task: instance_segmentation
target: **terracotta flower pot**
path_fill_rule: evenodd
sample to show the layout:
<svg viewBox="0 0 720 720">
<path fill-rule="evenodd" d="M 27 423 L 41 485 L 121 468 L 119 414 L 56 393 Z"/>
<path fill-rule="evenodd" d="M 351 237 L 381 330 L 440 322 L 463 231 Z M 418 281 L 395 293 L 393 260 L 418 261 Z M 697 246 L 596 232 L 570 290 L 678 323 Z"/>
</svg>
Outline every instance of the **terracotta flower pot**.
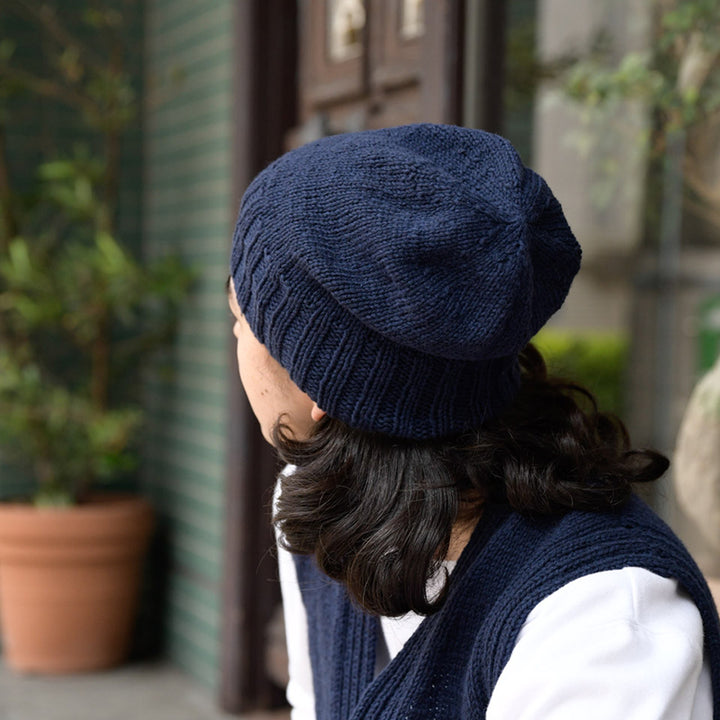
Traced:
<svg viewBox="0 0 720 720">
<path fill-rule="evenodd" d="M 11 668 L 24 672 L 65 673 L 102 669 L 120 663 L 126 655 L 136 607 L 142 562 L 153 525 L 153 512 L 149 504 L 140 498 L 110 496 L 70 509 L 41 509 L 19 504 L 0 504 L 0 606 L 5 660 Z"/>
</svg>

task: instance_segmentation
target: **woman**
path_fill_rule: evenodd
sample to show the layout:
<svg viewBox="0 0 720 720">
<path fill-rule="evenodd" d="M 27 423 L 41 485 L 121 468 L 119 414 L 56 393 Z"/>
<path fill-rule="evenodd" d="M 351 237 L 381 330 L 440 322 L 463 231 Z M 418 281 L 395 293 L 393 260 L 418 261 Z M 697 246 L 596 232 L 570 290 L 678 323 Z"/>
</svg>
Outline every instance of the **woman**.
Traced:
<svg viewBox="0 0 720 720">
<path fill-rule="evenodd" d="M 632 483 L 655 480 L 668 466 L 658 453 L 631 450 L 622 424 L 597 412 L 592 396 L 576 386 L 548 379 L 541 356 L 527 343 L 563 302 L 580 263 L 580 249 L 545 181 L 523 165 L 508 141 L 481 131 L 441 125 L 416 125 L 325 138 L 284 155 L 256 178 L 245 194 L 233 241 L 229 293 L 242 382 L 265 436 L 288 466 L 280 477 L 276 511 L 291 677 L 288 692 L 295 720 L 360 718 L 485 719 L 562 718 L 720 718 L 720 633 L 716 610 L 699 570 L 671 531 L 631 493 Z"/>
</svg>

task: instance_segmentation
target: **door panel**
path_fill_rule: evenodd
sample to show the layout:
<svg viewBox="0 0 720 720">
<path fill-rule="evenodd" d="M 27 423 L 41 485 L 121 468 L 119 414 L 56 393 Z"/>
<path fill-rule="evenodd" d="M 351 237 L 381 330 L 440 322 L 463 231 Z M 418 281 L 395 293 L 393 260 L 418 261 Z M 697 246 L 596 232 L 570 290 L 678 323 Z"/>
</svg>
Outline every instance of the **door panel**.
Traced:
<svg viewBox="0 0 720 720">
<path fill-rule="evenodd" d="M 461 26 L 463 0 L 434 0 L 430 3 L 420 0 L 300 0 L 299 77 L 299 125 L 287 135 L 286 147 L 294 147 L 325 135 L 425 121 L 460 122 L 458 107 L 443 100 L 449 93 L 455 96 L 459 81 L 462 45 Z M 432 26 L 425 20 L 428 11 L 434 20 Z M 430 48 L 433 56 L 429 63 L 425 52 Z"/>
</svg>

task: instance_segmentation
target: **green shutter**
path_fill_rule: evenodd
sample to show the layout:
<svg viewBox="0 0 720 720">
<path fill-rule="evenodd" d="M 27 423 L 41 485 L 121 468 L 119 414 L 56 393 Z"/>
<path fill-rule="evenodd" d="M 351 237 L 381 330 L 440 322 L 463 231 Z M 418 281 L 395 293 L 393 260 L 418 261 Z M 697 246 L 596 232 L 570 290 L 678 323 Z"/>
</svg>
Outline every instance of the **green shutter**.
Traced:
<svg viewBox="0 0 720 720">
<path fill-rule="evenodd" d="M 233 220 L 231 193 L 231 137 L 232 3 L 227 0 L 152 0 L 146 4 L 145 51 L 144 175 L 144 250 L 149 257 L 177 251 L 196 267 L 199 278 L 182 314 L 175 346 L 148 370 L 145 390 L 148 424 L 145 436 L 143 485 L 156 504 L 169 535 L 170 557 L 167 620 L 168 650 L 172 659 L 209 687 L 215 687 L 219 673 L 219 647 L 222 568 L 227 356 L 230 324 L 224 291 L 230 233 Z"/>
</svg>

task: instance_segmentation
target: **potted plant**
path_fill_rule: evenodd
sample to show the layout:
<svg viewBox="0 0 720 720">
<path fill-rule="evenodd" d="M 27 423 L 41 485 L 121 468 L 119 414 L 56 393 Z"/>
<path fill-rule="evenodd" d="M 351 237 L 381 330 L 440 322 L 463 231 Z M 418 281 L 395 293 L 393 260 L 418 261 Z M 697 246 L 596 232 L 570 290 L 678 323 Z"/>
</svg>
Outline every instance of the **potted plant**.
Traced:
<svg viewBox="0 0 720 720">
<path fill-rule="evenodd" d="M 68 103 L 88 139 L 87 148 L 76 149 L 68 156 L 41 159 L 31 193 L 15 193 L 3 126 L 13 119 L 9 101 L 0 117 L 0 454 L 23 468 L 35 484 L 24 501 L 0 502 L 0 601 L 5 659 L 15 669 L 38 672 L 70 672 L 111 666 L 123 658 L 128 645 L 143 555 L 153 524 L 152 509 L 145 500 L 126 494 L 98 495 L 97 482 L 126 475 L 137 462 L 136 437 L 142 421 L 137 381 L 140 364 L 149 351 L 170 340 L 175 312 L 188 287 L 191 273 L 173 256 L 142 265 L 119 239 L 117 214 L 122 138 L 137 114 L 132 83 L 122 69 L 116 47 L 109 43 L 106 57 L 85 50 L 49 5 L 17 2 L 21 16 L 58 39 L 58 76 L 39 77 L 14 60 L 12 43 L 0 42 L 1 100 L 28 93 Z M 88 29 L 119 30 L 118 13 L 94 9 L 82 17 Z"/>
</svg>

